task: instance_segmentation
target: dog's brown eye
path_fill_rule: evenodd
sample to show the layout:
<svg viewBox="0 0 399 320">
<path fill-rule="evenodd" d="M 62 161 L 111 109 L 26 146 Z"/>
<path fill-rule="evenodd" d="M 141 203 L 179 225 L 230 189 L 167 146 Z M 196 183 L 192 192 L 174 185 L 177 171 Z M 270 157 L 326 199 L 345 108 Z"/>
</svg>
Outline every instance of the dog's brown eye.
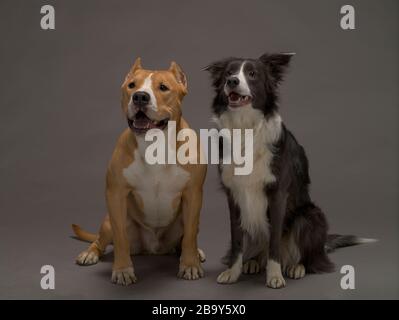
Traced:
<svg viewBox="0 0 399 320">
<path fill-rule="evenodd" d="M 166 85 L 162 84 L 160 86 L 160 90 L 163 91 L 168 91 L 169 89 Z"/>
<path fill-rule="evenodd" d="M 135 87 L 135 83 L 133 82 L 132 82 L 128 84 L 128 86 L 131 90 L 132 89 Z"/>
<path fill-rule="evenodd" d="M 249 74 L 250 77 L 254 77 L 255 76 L 255 72 L 254 71 L 250 71 Z"/>
</svg>

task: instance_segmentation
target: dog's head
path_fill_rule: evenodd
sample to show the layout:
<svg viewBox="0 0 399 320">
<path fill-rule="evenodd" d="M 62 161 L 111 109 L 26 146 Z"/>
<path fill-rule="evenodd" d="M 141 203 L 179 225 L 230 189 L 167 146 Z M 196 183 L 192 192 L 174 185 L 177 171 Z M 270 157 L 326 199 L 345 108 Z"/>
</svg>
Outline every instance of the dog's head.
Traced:
<svg viewBox="0 0 399 320">
<path fill-rule="evenodd" d="M 158 128 L 162 130 L 165 129 L 169 120 L 178 121 L 181 115 L 181 106 L 182 100 L 187 92 L 187 82 L 185 74 L 179 66 L 173 61 L 168 70 L 153 71 L 144 69 L 141 64 L 141 59 L 137 58 L 129 73 L 128 73 L 122 86 L 122 108 L 127 117 L 129 127 L 137 134 L 144 134 L 150 129 Z"/>
<path fill-rule="evenodd" d="M 262 111 L 264 115 L 270 114 L 277 109 L 277 91 L 279 83 L 282 81 L 285 70 L 288 65 L 293 53 L 280 53 L 278 54 L 264 54 L 260 58 L 256 59 L 228 58 L 211 64 L 204 69 L 211 73 L 214 88 L 216 92 L 216 96 L 214 100 L 213 110 L 217 116 L 226 111 L 232 111 L 243 108 L 253 108 Z"/>
</svg>

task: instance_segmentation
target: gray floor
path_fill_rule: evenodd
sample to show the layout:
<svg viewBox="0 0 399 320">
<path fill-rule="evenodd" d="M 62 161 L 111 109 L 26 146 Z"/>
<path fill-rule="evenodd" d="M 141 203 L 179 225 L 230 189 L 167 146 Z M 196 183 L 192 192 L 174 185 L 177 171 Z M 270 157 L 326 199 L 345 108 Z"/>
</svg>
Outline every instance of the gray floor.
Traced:
<svg viewBox="0 0 399 320">
<path fill-rule="evenodd" d="M 341 1 L 246 1 L 204 1 L 192 3 L 171 0 L 167 2 L 139 1 L 54 1 L 56 12 L 56 31 L 42 31 L 39 26 L 41 1 L 6 1 L 0 3 L 1 62 L 0 99 L 0 220 L 0 298 L 199 299 L 320 299 L 399 298 L 399 232 L 398 203 L 399 179 L 398 107 L 399 5 L 397 1 L 352 1 L 356 11 L 356 31 L 342 31 L 339 26 Z M 112 251 L 97 266 L 81 267 L 74 264 L 74 258 L 87 244 L 71 238 L 70 223 L 77 223 L 90 230 L 96 231 L 105 212 L 104 193 L 104 172 L 117 137 L 126 124 L 120 111 L 120 85 L 130 65 L 140 55 L 146 68 L 166 68 L 172 59 L 181 64 L 188 76 L 190 90 L 183 107 L 185 117 L 195 129 L 210 127 L 210 103 L 212 94 L 208 75 L 199 70 L 211 61 L 231 55 L 255 57 L 266 51 L 297 51 L 296 56 L 282 89 L 281 113 L 287 125 L 306 148 L 311 163 L 312 196 L 328 215 L 332 232 L 355 234 L 381 240 L 374 244 L 342 249 L 331 255 L 338 271 L 330 274 L 308 276 L 298 281 L 288 280 L 286 289 L 274 290 L 265 287 L 264 275 L 244 276 L 236 285 L 224 286 L 216 284 L 217 274 L 224 269 L 219 259 L 225 252 L 229 238 L 227 205 L 224 196 L 218 187 L 216 168 L 210 165 L 206 184 L 199 242 L 209 258 L 204 265 L 206 278 L 191 282 L 176 279 L 178 261 L 176 257 L 136 257 L 134 261 L 139 283 L 125 289 L 110 283 Z M 46 264 L 54 265 L 56 272 L 56 288 L 50 292 L 40 289 L 40 267 Z M 356 290 L 341 290 L 339 269 L 344 265 L 354 265 L 356 274 Z"/>
</svg>

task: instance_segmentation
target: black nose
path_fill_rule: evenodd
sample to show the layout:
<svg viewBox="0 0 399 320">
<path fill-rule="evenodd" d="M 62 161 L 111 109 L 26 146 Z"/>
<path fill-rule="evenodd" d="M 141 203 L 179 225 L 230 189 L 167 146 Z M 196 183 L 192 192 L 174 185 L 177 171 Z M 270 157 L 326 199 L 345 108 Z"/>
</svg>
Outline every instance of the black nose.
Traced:
<svg viewBox="0 0 399 320">
<path fill-rule="evenodd" d="M 135 92 L 132 98 L 133 102 L 136 106 L 142 107 L 148 105 L 150 101 L 150 96 L 148 93 L 141 91 L 137 91 L 139 92 Z"/>
<path fill-rule="evenodd" d="M 238 86 L 239 84 L 239 79 L 236 77 L 229 77 L 227 80 L 227 86 L 232 89 Z"/>
</svg>

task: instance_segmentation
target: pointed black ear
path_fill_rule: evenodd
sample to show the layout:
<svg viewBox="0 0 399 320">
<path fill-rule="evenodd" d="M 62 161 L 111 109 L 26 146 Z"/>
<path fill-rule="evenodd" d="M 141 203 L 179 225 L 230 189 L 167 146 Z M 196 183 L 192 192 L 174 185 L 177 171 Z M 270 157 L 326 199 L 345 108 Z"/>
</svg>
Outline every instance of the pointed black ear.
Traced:
<svg viewBox="0 0 399 320">
<path fill-rule="evenodd" d="M 214 62 L 203 68 L 202 70 L 211 72 L 210 73 L 213 81 L 212 85 L 215 87 L 219 87 L 220 83 L 222 79 L 222 76 L 228 64 L 233 58 L 227 58 L 222 60 Z"/>
<path fill-rule="evenodd" d="M 281 82 L 284 74 L 289 65 L 289 63 L 291 59 L 295 54 L 296 53 L 284 53 L 270 54 L 266 53 L 259 57 L 260 61 L 268 67 L 268 70 L 277 83 Z"/>
<path fill-rule="evenodd" d="M 212 74 L 222 71 L 226 66 L 230 58 L 226 59 L 225 59 L 218 61 L 214 62 L 203 68 L 202 70 L 207 71 L 208 71 Z"/>
</svg>

